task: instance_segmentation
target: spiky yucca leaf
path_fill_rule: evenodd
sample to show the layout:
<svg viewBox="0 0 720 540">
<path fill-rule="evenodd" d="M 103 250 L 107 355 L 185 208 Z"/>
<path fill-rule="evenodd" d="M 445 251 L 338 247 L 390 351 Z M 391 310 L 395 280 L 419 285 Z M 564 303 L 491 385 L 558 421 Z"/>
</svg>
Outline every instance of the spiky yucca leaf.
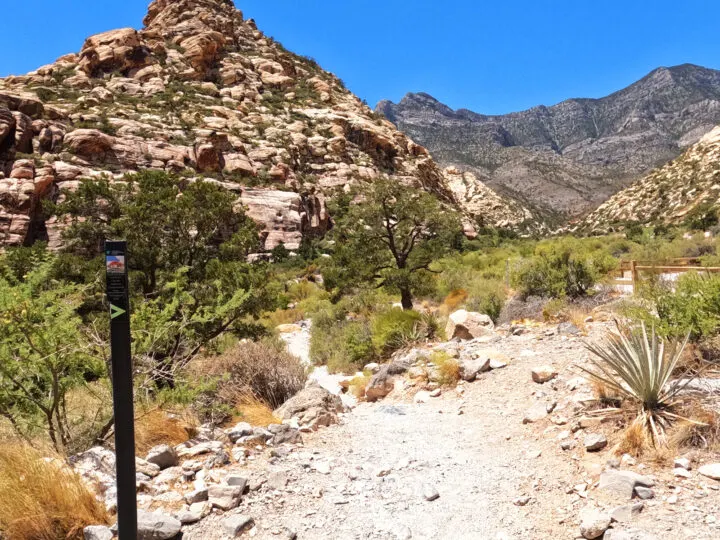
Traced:
<svg viewBox="0 0 720 540">
<path fill-rule="evenodd" d="M 618 327 L 618 332 L 608 334 L 602 344 L 586 344 L 587 349 L 595 356 L 591 359 L 594 369 L 580 368 L 590 376 L 616 391 L 620 396 L 637 403 L 640 407 L 639 415 L 656 440 L 664 438 L 664 431 L 671 420 L 678 417 L 672 412 L 678 393 L 682 391 L 684 385 L 669 385 L 670 378 L 680 359 L 689 337 L 682 342 L 674 341 L 665 342 L 652 328 L 650 335 L 643 323 L 640 328 Z"/>
</svg>

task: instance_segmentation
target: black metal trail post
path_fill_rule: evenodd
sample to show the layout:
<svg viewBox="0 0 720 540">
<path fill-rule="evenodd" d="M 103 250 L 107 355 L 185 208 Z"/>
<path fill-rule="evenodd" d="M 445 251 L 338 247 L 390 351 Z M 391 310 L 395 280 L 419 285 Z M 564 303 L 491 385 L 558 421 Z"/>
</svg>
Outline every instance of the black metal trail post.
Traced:
<svg viewBox="0 0 720 540">
<path fill-rule="evenodd" d="M 105 241 L 107 299 L 110 305 L 111 358 L 114 411 L 117 488 L 118 532 L 119 540 L 137 540 L 137 515 L 133 393 L 133 373 L 131 357 L 131 342 L 129 296 L 129 286 L 126 259 L 127 245 L 125 241 Z"/>
</svg>

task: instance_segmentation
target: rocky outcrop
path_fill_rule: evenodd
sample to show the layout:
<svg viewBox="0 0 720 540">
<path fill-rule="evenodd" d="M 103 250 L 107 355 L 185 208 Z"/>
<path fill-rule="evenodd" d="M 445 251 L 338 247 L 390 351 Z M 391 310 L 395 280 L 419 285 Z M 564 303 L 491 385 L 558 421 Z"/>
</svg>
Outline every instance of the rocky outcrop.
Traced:
<svg viewBox="0 0 720 540">
<path fill-rule="evenodd" d="M 63 224 L 46 220 L 39 210 L 44 196 L 56 200 L 64 189 L 74 189 L 82 179 L 105 175 L 114 179 L 148 168 L 181 174 L 191 180 L 207 179 L 231 190 L 259 225 L 265 250 L 281 244 L 295 250 L 306 236 L 324 234 L 332 225 L 326 201 L 356 184 L 387 176 L 406 185 L 424 188 L 453 205 L 456 197 L 427 151 L 370 110 L 335 77 L 309 59 L 295 55 L 264 34 L 227 0 L 155 0 L 149 7 L 142 30 L 123 28 L 89 37 L 78 54 L 67 55 L 28 74 L 0 79 L 0 246 L 27 244 L 41 238 L 57 248 Z M 475 230 L 472 218 L 468 217 L 468 232 Z M 26 162 L 31 154 L 34 169 Z"/>
<path fill-rule="evenodd" d="M 718 199 L 720 195 L 720 127 L 716 127 L 679 158 L 652 172 L 628 188 L 618 193 L 585 218 L 580 224 L 571 228 L 572 231 L 594 232 L 598 233 L 621 229 L 628 224 L 679 224 L 695 213 L 707 212 L 718 207 Z"/>
<path fill-rule="evenodd" d="M 544 214 L 580 215 L 595 208 L 615 193 L 655 167 L 675 158 L 720 122 L 720 72 L 688 64 L 669 68 L 659 68 L 634 84 L 602 99 L 572 99 L 550 107 L 541 106 L 520 112 L 495 116 L 484 115 L 463 109 L 453 110 L 426 94 L 409 94 L 397 104 L 387 101 L 379 103 L 376 110 L 383 114 L 416 141 L 425 146 L 439 163 L 473 173 L 486 185 Z"/>
</svg>

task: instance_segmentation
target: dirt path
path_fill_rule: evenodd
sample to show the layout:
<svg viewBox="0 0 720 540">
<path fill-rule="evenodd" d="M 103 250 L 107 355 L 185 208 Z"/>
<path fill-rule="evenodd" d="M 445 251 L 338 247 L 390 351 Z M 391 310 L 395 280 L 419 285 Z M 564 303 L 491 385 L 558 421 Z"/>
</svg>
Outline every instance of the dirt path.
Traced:
<svg viewBox="0 0 720 540">
<path fill-rule="evenodd" d="M 574 447 L 568 451 L 560 449 L 560 439 L 568 439 L 569 425 L 556 425 L 547 418 L 529 426 L 522 423 L 526 411 L 536 403 L 558 404 L 552 416 L 572 418 L 577 402 L 588 396 L 588 386 L 572 389 L 573 364 L 586 362 L 582 339 L 544 334 L 545 329 L 524 335 L 506 337 L 488 346 L 510 357 L 509 366 L 483 374 L 479 380 L 422 403 L 414 403 L 411 390 L 396 392 L 378 404 L 362 403 L 342 418 L 341 424 L 305 436 L 305 445 L 290 452 L 266 451 L 276 457 L 252 461 L 238 472 L 249 475 L 255 485 L 236 512 L 252 516 L 256 526 L 248 535 L 257 538 L 292 538 L 290 531 L 302 539 L 578 539 L 578 515 L 585 506 L 592 504 L 594 481 L 613 456 L 608 450 L 592 455 L 582 448 L 583 432 L 570 436 Z M 699 487 L 688 486 L 679 492 L 699 513 L 699 518 L 663 502 L 670 493 L 678 493 L 670 468 L 665 481 L 657 486 L 658 500 L 648 501 L 644 512 L 631 525 L 616 525 L 616 529 L 641 529 L 646 532 L 612 537 L 626 540 L 718 538 L 719 529 L 704 522 L 707 512 L 717 511 L 718 493 L 704 484 L 702 502 Z M 211 516 L 185 534 L 184 538 L 213 540 L 224 538 L 220 524 L 224 516 Z M 561 373 L 556 381 L 542 385 L 531 382 L 531 369 L 541 364 L 550 364 Z M 604 328 L 597 324 L 591 333 L 597 335 Z M 439 498 L 427 501 L 435 490 Z M 487 349 L 487 344 L 470 345 Z M 657 472 L 639 469 L 645 474 Z"/>
</svg>

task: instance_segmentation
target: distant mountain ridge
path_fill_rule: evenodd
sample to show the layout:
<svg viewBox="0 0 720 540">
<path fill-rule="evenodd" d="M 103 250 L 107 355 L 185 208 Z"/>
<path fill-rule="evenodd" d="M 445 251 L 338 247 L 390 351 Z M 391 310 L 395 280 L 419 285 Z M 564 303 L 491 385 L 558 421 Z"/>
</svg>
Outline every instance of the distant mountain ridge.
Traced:
<svg viewBox="0 0 720 540">
<path fill-rule="evenodd" d="M 382 100 L 375 108 L 417 142 L 425 146 L 440 164 L 471 172 L 491 188 L 520 201 L 544 215 L 565 218 L 580 215 L 596 208 L 615 193 L 653 169 L 677 157 L 720 122 L 720 71 L 685 64 L 669 68 L 658 68 L 637 82 L 604 98 L 569 99 L 551 107 L 539 106 L 521 112 L 491 116 L 479 114 L 465 109 L 454 110 L 425 93 L 409 93 L 398 104 Z"/>
</svg>

